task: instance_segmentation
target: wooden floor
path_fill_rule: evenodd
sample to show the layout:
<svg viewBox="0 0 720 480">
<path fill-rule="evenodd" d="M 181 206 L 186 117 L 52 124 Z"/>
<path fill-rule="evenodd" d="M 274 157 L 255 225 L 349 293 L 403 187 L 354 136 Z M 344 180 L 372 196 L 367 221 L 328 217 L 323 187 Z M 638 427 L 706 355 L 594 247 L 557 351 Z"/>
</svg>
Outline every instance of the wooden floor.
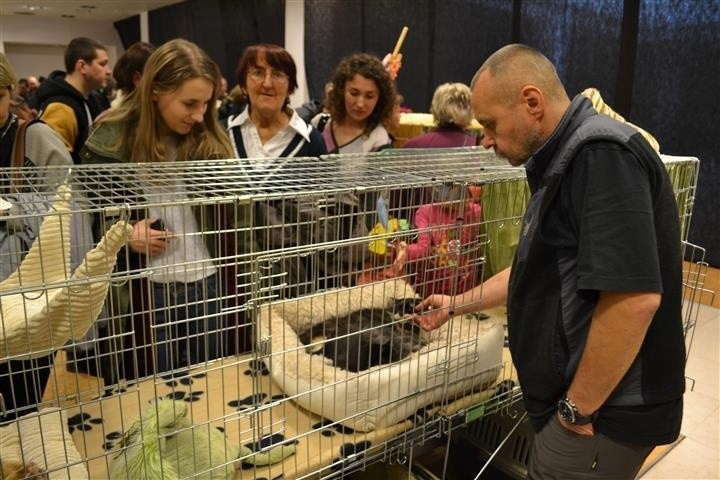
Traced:
<svg viewBox="0 0 720 480">
<path fill-rule="evenodd" d="M 647 472 L 676 446 L 686 437 L 681 434 L 676 441 L 671 444 L 666 445 L 662 445 L 655 447 L 645 461 L 638 474 L 636 478 L 640 478 Z"/>
<path fill-rule="evenodd" d="M 699 299 L 700 303 L 711 306 L 716 308 L 720 308 L 720 268 L 713 268 L 709 267 L 704 280 L 704 290 Z"/>
</svg>

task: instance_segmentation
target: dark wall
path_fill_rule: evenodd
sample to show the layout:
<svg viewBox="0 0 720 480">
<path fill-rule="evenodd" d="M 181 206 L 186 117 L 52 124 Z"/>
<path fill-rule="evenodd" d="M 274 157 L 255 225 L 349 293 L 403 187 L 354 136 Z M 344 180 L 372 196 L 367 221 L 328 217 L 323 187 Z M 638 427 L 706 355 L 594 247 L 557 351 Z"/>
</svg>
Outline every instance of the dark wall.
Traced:
<svg viewBox="0 0 720 480">
<path fill-rule="evenodd" d="M 344 0 L 306 0 L 305 14 L 306 28 L 305 54 L 310 96 L 322 97 L 323 86 L 341 57 L 359 51 L 374 53 L 381 57 L 392 50 L 402 26 L 407 24 L 409 32 L 403 48 L 403 66 L 398 81 L 398 89 L 405 97 L 407 105 L 417 111 L 427 111 L 436 85 L 446 82 L 461 82 L 468 83 L 484 58 L 500 47 L 519 40 L 540 49 L 555 63 L 571 95 L 591 86 L 599 87 L 611 100 L 614 95 L 620 49 L 620 37 L 623 18 L 623 0 L 606 0 L 602 2 L 570 0 L 555 1 L 541 0 L 362 0 L 351 2 Z"/>
<path fill-rule="evenodd" d="M 623 18 L 623 0 L 604 0 L 600 2 L 576 1 L 532 1 L 524 0 L 521 4 L 521 29 L 516 40 L 532 46 L 545 54 L 554 64 L 571 98 L 588 87 L 597 87 L 610 105 L 615 95 L 615 84 L 618 71 L 618 61 L 621 43 L 620 41 Z"/>
<path fill-rule="evenodd" d="M 451 81 L 462 81 L 468 83 L 478 65 L 476 61 L 511 40 L 512 2 L 505 0 L 359 0 L 350 2 L 346 0 L 305 0 L 305 53 L 308 82 L 311 97 L 321 99 L 324 86 L 341 57 L 358 52 L 369 52 L 381 58 L 392 51 L 403 26 L 408 26 L 409 32 L 402 47 L 403 66 L 397 81 L 398 90 L 405 98 L 406 105 L 417 111 L 427 111 L 436 85 Z"/>
<path fill-rule="evenodd" d="M 113 23 L 119 35 L 124 48 L 126 49 L 132 44 L 141 40 L 140 25 L 140 15 L 136 15 Z"/>
<path fill-rule="evenodd" d="M 642 1 L 640 11 L 632 106 L 628 116 L 635 122 L 648 128 L 659 139 L 662 153 L 697 156 L 700 160 L 700 171 L 689 241 L 707 249 L 707 261 L 716 268 L 720 266 L 720 111 L 715 104 L 720 87 L 720 2 L 711 0 L 679 1 Z"/>
<path fill-rule="evenodd" d="M 157 46 L 175 38 L 184 38 L 198 44 L 216 61 L 231 87 L 235 83 L 235 69 L 244 48 L 257 43 L 273 43 L 281 45 L 284 43 L 285 22 L 285 0 L 264 1 L 260 0 L 188 0 L 148 12 L 149 42 Z M 114 23 L 126 48 L 134 42 L 140 40 L 139 17 L 133 17 Z"/>
<path fill-rule="evenodd" d="M 652 132 L 659 141 L 662 153 L 696 156 L 702 161 L 689 241 L 707 249 L 707 262 L 720 267 L 720 153 L 720 110 L 711 105 L 720 87 L 720 2 L 708 0 L 471 0 L 306 0 L 306 66 L 311 97 L 322 98 L 323 86 L 340 57 L 361 50 L 382 56 L 392 49 L 403 24 L 410 28 L 403 50 L 403 66 L 398 81 L 398 90 L 404 95 L 407 106 L 416 111 L 427 111 L 435 87 L 443 82 L 458 81 L 469 84 L 475 71 L 488 55 L 507 43 L 522 42 L 539 49 L 553 61 L 571 97 L 592 85 L 600 90 L 606 102 L 629 120 Z"/>
</svg>

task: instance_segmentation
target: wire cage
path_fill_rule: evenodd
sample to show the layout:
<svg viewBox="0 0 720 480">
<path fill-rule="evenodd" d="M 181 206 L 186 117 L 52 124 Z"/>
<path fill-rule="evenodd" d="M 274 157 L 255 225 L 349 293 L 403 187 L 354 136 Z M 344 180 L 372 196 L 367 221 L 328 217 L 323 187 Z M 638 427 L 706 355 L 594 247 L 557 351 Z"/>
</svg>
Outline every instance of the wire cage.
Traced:
<svg viewBox="0 0 720 480">
<path fill-rule="evenodd" d="M 709 265 L 705 260 L 705 249 L 688 241 L 695 198 L 699 169 L 699 160 L 694 157 L 684 157 L 661 155 L 667 169 L 674 191 L 680 217 L 683 260 L 684 258 L 682 299 L 683 309 L 683 328 L 686 340 L 686 358 L 690 354 L 694 336 L 694 331 L 699 313 L 699 308 L 703 300 L 708 299 L 708 304 L 713 304 L 714 292 L 705 288 L 705 282 Z"/>
<path fill-rule="evenodd" d="M 522 172 L 504 167 L 491 153 L 476 150 L 457 153 L 369 156 L 277 159 L 265 164 L 253 159 L 165 164 L 103 165 L 7 170 L 2 185 L 4 235 L 13 239 L 2 253 L 2 265 L 9 270 L 0 290 L 3 331 L 2 372 L 3 467 L 61 478 L 223 478 L 336 476 L 409 448 L 481 414 L 478 408 L 497 409 L 510 398 L 512 370 L 503 354 L 503 314 L 453 319 L 446 328 L 428 336 L 405 319 L 423 293 L 457 291 L 457 272 L 470 283 L 483 277 L 486 247 L 495 239 L 480 189 L 521 179 Z M 400 266 L 395 257 L 401 243 L 411 248 L 425 237 L 422 251 Z M 415 226 L 415 213 L 426 206 L 424 227 Z"/>
<path fill-rule="evenodd" d="M 425 333 L 407 320 L 418 300 L 431 293 L 459 293 L 511 263 L 529 195 L 523 169 L 513 168 L 482 147 L 444 150 L 392 151 L 363 155 L 330 155 L 318 158 L 256 159 L 7 170 L 0 180 L 2 234 L 0 300 L 2 327 L 0 361 L 1 467 L 30 477 L 77 478 L 325 478 L 344 476 L 377 462 L 398 463 L 410 469 L 420 453 L 491 414 L 515 415 L 521 394 L 507 349 L 504 309 L 454 317 L 440 329 Z M 683 190 L 677 185 L 687 232 L 697 172 L 697 162 L 677 167 Z"/>
</svg>

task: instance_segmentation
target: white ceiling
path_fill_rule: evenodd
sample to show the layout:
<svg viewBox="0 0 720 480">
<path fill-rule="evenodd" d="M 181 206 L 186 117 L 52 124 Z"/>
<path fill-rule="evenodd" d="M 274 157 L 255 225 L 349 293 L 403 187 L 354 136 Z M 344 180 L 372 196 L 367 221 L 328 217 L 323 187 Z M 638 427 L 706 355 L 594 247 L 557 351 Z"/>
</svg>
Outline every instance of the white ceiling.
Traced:
<svg viewBox="0 0 720 480">
<path fill-rule="evenodd" d="M 7 0 L 0 0 L 0 15 L 22 15 L 26 17 L 39 16 L 58 18 L 71 18 L 87 20 L 117 21 L 137 14 L 144 11 L 148 11 L 172 4 L 179 3 L 185 0 L 23 0 L 19 1 Z"/>
</svg>

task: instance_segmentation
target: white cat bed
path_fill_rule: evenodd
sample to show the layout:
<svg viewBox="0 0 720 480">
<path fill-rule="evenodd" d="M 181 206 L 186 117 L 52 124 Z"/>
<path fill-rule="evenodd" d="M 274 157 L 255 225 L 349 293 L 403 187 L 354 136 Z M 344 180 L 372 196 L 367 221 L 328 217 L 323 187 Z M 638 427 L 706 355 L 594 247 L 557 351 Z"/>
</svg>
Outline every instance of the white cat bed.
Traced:
<svg viewBox="0 0 720 480">
<path fill-rule="evenodd" d="M 50 480 L 61 479 L 81 480 L 89 478 L 83 459 L 79 453 L 67 428 L 67 420 L 62 410 L 55 408 L 48 408 L 24 416 L 15 421 L 0 428 L 0 452 L 2 452 L 2 461 L 4 465 L 17 462 L 27 465 L 33 463 L 41 470 L 46 472 L 46 478 Z"/>
<path fill-rule="evenodd" d="M 474 317 L 457 316 L 428 335 L 429 344 L 399 362 L 378 366 L 356 373 L 334 367 L 330 358 L 308 352 L 296 333 L 334 316 L 341 316 L 363 308 L 391 308 L 395 299 L 416 297 L 412 288 L 400 279 L 363 285 L 359 287 L 329 291 L 323 294 L 268 304 L 259 308 L 258 329 L 260 352 L 270 346 L 269 368 L 271 377 L 298 404 L 312 412 L 356 430 L 365 432 L 394 425 L 431 406 L 436 407 L 466 394 L 475 393 L 494 386 L 501 367 L 504 336 L 503 320 L 491 318 L 481 321 Z"/>
<path fill-rule="evenodd" d="M 58 348 L 64 345 L 68 339 L 81 339 L 100 314 L 109 285 L 107 277 L 115 266 L 117 253 L 124 244 L 132 227 L 124 220 L 111 227 L 95 248 L 89 251 L 73 274 L 69 274 L 70 256 L 71 190 L 67 185 L 60 185 L 52 206 L 42 223 L 38 235 L 18 269 L 0 284 L 0 360 L 12 355 L 17 360 L 47 355 L 49 349 Z"/>
</svg>

